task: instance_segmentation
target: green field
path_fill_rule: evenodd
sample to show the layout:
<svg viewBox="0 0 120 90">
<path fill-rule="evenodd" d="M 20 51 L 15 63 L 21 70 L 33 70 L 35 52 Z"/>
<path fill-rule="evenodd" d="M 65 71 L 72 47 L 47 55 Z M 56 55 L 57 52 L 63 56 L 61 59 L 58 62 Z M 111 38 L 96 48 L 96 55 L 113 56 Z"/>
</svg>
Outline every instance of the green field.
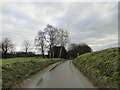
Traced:
<svg viewBox="0 0 120 90">
<path fill-rule="evenodd" d="M 10 64 L 13 63 L 20 62 L 24 62 L 34 60 L 38 60 L 43 61 L 47 59 L 39 58 L 10 58 L 8 59 L 2 59 L 2 65 Z"/>
<path fill-rule="evenodd" d="M 2 59 L 2 65 L 4 65 L 18 62 L 23 62 L 32 61 L 30 60 L 35 61 L 40 61 L 51 60 L 51 59 L 39 58 L 10 58 L 8 59 Z M 54 60 L 61 60 L 58 58 L 52 58 L 53 61 Z"/>
<path fill-rule="evenodd" d="M 30 76 L 43 69 L 51 64 L 55 63 L 59 61 L 64 61 L 64 59 L 55 59 L 57 58 L 51 59 L 35 58 L 13 58 L 4 60 L 2 60 L 3 65 L 2 66 L 2 88 L 12 88 L 16 86 L 19 88 L 21 86 L 19 86 L 21 82 L 25 80 L 30 77 Z"/>
<path fill-rule="evenodd" d="M 100 88 L 118 88 L 118 84 L 120 79 L 120 76 L 118 76 L 119 71 L 118 70 L 118 48 L 108 48 L 110 49 L 106 49 L 101 51 L 97 51 L 92 53 L 88 53 L 78 56 L 73 62 L 76 67 L 81 71 L 82 71 L 84 75 L 88 77 L 90 81 L 92 81 L 94 85 Z"/>
</svg>

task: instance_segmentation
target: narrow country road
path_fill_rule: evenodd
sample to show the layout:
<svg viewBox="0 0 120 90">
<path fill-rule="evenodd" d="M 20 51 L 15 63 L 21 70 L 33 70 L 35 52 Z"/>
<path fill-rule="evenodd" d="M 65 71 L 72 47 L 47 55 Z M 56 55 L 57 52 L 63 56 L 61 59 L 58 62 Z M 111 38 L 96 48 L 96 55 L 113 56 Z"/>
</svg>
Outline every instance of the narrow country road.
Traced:
<svg viewBox="0 0 120 90">
<path fill-rule="evenodd" d="M 40 76 L 33 82 L 32 82 L 25 87 L 26 88 L 94 88 L 92 84 L 93 83 L 91 83 L 76 69 L 72 63 L 72 61 L 66 61 L 66 62 L 59 64 L 56 65 L 52 68 L 46 72 L 41 76 Z"/>
</svg>

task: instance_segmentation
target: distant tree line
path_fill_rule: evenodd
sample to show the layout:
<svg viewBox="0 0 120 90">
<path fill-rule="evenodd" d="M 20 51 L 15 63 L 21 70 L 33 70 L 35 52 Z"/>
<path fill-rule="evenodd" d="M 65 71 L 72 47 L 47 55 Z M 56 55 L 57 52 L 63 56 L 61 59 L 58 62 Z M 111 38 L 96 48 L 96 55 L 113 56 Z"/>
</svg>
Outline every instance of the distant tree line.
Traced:
<svg viewBox="0 0 120 90">
<path fill-rule="evenodd" d="M 67 31 L 65 31 L 62 29 L 61 29 L 54 27 L 53 26 L 48 24 L 44 29 L 39 31 L 36 36 L 34 40 L 34 44 L 36 45 L 32 46 L 32 45 L 28 40 L 24 40 L 23 43 L 22 51 L 23 49 L 23 51 L 16 52 L 15 49 L 16 45 L 13 43 L 11 39 L 6 37 L 5 39 L 4 37 L 0 43 L 0 53 L 2 54 L 2 58 L 7 59 L 5 58 L 22 57 L 35 57 L 52 58 L 71 58 L 71 59 L 75 58 L 79 55 L 89 52 L 92 52 L 92 50 L 88 45 L 84 43 L 80 44 L 70 44 L 68 48 L 69 49 L 66 49 L 66 45 L 68 45 L 69 40 L 69 36 Z M 32 47 L 35 47 L 35 51 L 36 49 L 39 53 L 40 54 L 35 54 L 35 52 L 31 52 Z"/>
</svg>

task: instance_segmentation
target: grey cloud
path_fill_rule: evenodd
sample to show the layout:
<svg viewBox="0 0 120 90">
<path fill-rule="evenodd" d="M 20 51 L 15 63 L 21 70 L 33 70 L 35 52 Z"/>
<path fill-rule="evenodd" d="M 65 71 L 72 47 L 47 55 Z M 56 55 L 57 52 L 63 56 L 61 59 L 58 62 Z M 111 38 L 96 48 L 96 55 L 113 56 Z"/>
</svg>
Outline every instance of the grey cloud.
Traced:
<svg viewBox="0 0 120 90">
<path fill-rule="evenodd" d="M 90 45 L 95 50 L 97 50 L 108 47 L 115 46 L 117 42 L 117 32 L 118 34 L 117 27 L 117 4 L 115 3 L 82 3 L 65 3 L 61 2 L 63 3 L 24 3 L 20 4 L 16 3 L 15 5 L 18 5 L 15 9 L 13 5 L 13 4 L 6 6 L 4 4 L 4 8 L 8 8 L 8 10 L 14 10 L 14 12 L 18 13 L 25 16 L 25 17 L 26 18 L 21 17 L 21 18 L 17 16 L 17 14 L 13 15 L 17 20 L 21 20 L 21 19 L 25 20 L 26 23 L 24 24 L 23 22 L 23 24 L 18 21 L 19 22 L 10 20 L 12 19 L 7 19 L 5 20 L 7 21 L 3 22 L 4 28 L 4 32 L 3 36 L 9 36 L 14 39 L 15 37 L 16 39 L 16 43 L 20 44 L 25 39 L 29 39 L 32 43 L 33 41 L 33 39 L 36 35 L 38 31 L 45 27 L 45 25 L 49 24 L 53 24 L 53 26 L 55 26 L 59 28 L 62 28 L 68 31 L 70 35 L 71 42 L 79 43 L 81 42 L 85 42 Z M 5 13 L 6 17 L 8 17 L 10 13 L 8 12 Z M 20 8 L 20 6 L 24 6 L 22 5 L 27 5 L 23 8 Z M 27 18 L 26 17 L 29 17 L 29 19 Z M 11 28 L 10 26 L 11 24 Z"/>
</svg>

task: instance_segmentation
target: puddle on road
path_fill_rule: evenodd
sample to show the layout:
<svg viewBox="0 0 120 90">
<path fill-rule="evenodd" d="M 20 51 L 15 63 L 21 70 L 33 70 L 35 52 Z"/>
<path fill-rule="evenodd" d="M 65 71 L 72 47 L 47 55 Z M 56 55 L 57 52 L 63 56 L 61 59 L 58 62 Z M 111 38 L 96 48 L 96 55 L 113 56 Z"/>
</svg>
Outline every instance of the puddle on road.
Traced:
<svg viewBox="0 0 120 90">
<path fill-rule="evenodd" d="M 39 86 L 43 79 L 44 78 L 40 78 L 40 79 L 36 85 L 37 86 Z"/>
</svg>

